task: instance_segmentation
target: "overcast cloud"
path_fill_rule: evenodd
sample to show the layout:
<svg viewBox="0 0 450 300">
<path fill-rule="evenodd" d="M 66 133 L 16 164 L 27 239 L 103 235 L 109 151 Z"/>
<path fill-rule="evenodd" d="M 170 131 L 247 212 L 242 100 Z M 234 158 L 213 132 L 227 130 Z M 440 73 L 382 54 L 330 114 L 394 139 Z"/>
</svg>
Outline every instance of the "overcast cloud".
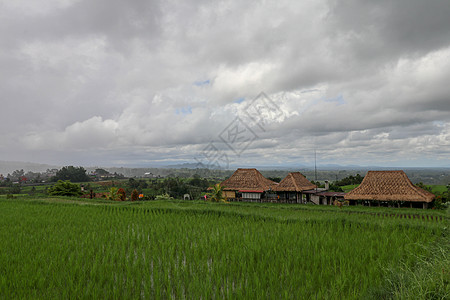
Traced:
<svg viewBox="0 0 450 300">
<path fill-rule="evenodd" d="M 311 164 L 316 148 L 320 163 L 396 166 L 450 166 L 450 5 L 446 0 L 350 1 L 248 1 L 40 0 L 0 0 L 0 160 L 16 160 L 65 165 L 150 165 L 205 161 L 203 149 L 213 146 L 228 157 L 233 166 Z M 220 137 L 238 115 L 249 134 L 255 134 L 253 142 L 229 149 Z M 263 126 L 246 114 L 252 102 L 263 91 L 276 105 L 272 115 L 260 115 L 264 120 Z"/>
</svg>

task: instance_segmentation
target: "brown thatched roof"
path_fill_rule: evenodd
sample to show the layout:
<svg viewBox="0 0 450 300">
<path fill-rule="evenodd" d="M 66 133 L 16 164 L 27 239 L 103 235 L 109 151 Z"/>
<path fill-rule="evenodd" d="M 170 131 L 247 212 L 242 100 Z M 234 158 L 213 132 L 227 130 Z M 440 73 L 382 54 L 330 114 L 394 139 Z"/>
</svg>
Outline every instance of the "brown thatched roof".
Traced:
<svg viewBox="0 0 450 300">
<path fill-rule="evenodd" d="M 232 175 L 232 176 L 221 183 L 225 190 L 257 190 L 264 191 L 277 185 L 277 183 L 265 178 L 257 169 L 244 169 L 238 168 Z"/>
<path fill-rule="evenodd" d="M 301 192 L 305 190 L 310 190 L 316 188 L 316 186 L 309 181 L 304 175 L 299 172 L 292 172 L 287 175 L 274 189 L 274 191 L 284 191 Z"/>
<path fill-rule="evenodd" d="M 345 200 L 365 200 L 388 201 L 401 201 L 424 202 L 431 202 L 434 198 L 433 194 L 414 185 L 403 171 L 368 171 L 367 175 L 364 178 L 360 186 L 349 192 L 345 196 Z"/>
</svg>

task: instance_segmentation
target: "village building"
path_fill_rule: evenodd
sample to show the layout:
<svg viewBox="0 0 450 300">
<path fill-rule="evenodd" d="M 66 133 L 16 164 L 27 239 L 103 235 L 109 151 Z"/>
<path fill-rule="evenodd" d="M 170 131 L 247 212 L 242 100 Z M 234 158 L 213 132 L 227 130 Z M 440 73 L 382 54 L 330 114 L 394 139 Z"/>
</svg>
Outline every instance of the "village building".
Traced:
<svg viewBox="0 0 450 300">
<path fill-rule="evenodd" d="M 344 192 L 339 192 L 329 191 L 328 188 L 321 188 L 323 189 L 314 190 L 310 190 L 303 192 L 305 194 L 306 198 L 306 202 L 311 202 L 315 204 L 322 205 L 334 205 L 336 200 L 337 201 L 344 202 L 344 196 L 347 194 Z"/>
<path fill-rule="evenodd" d="M 275 191 L 279 202 L 292 203 L 305 203 L 310 201 L 309 194 L 304 194 L 305 191 L 317 189 L 316 185 L 312 184 L 304 175 L 299 172 L 291 172 L 277 185 L 273 189 L 274 193 Z"/>
<path fill-rule="evenodd" d="M 419 207 L 428 208 L 428 204 L 433 201 L 435 196 L 431 193 L 420 188 L 414 185 L 403 171 L 368 171 L 360 186 L 349 192 L 344 197 L 344 199 L 349 201 L 351 205 L 357 205 L 359 204 L 371 206 L 390 206 Z"/>
<path fill-rule="evenodd" d="M 273 188 L 279 184 L 266 178 L 256 169 L 250 169 L 238 168 L 232 175 L 232 176 L 221 183 L 223 187 L 224 195 L 228 201 L 249 201 L 253 202 L 268 201 L 276 201 L 276 194 L 273 193 Z"/>
</svg>

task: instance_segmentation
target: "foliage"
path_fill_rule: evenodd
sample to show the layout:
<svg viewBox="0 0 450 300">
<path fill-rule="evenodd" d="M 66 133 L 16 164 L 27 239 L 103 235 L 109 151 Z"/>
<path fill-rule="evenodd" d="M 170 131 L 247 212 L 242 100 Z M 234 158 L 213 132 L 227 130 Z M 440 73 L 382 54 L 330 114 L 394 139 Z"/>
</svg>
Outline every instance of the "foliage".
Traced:
<svg viewBox="0 0 450 300">
<path fill-rule="evenodd" d="M 99 168 L 97 168 L 96 170 L 95 168 L 95 173 L 100 176 L 104 176 L 109 175 L 109 172 L 103 169 Z"/>
<path fill-rule="evenodd" d="M 354 175 L 356 176 L 351 175 L 335 182 L 334 184 L 338 186 L 344 186 L 348 185 L 361 184 L 361 183 L 364 178 L 359 174 Z"/>
<path fill-rule="evenodd" d="M 70 180 L 62 181 L 63 180 L 58 180 L 58 182 L 48 189 L 48 193 L 49 195 L 60 196 L 81 196 L 82 193 L 79 185 L 74 183 L 71 183 Z"/>
<path fill-rule="evenodd" d="M 135 189 L 134 189 L 131 194 L 131 201 L 137 201 L 139 196 L 139 192 Z"/>
<path fill-rule="evenodd" d="M 312 184 L 317 186 L 319 188 L 324 188 L 325 186 L 325 185 L 320 183 L 320 181 L 316 181 L 312 180 L 311 181 Z"/>
<path fill-rule="evenodd" d="M 343 188 L 342 187 L 337 185 L 333 183 L 330 183 L 329 188 L 330 191 L 339 192 L 344 192 Z"/>
<path fill-rule="evenodd" d="M 213 187 L 211 192 L 207 194 L 209 200 L 213 202 L 226 202 L 226 198 L 224 197 L 223 188 L 220 184 L 215 184 Z"/>
<path fill-rule="evenodd" d="M 21 177 L 23 177 L 25 174 L 23 169 L 19 170 L 14 170 L 12 174 L 8 176 L 9 179 L 14 182 L 15 181 L 19 181 Z"/>
<path fill-rule="evenodd" d="M 128 187 L 131 189 L 135 189 L 140 190 L 144 189 L 148 187 L 148 184 L 146 180 L 140 179 L 142 180 L 137 180 L 133 178 L 130 178 L 128 181 Z"/>
<path fill-rule="evenodd" d="M 111 187 L 108 194 L 107 195 L 107 199 L 109 200 L 116 201 L 120 200 L 118 192 L 118 188 L 116 187 Z"/>
<path fill-rule="evenodd" d="M 33 186 L 30 191 L 29 194 L 29 195 L 34 196 L 36 193 L 36 188 Z"/>
<path fill-rule="evenodd" d="M 52 181 L 65 180 L 69 180 L 73 182 L 83 182 L 90 181 L 90 177 L 86 174 L 86 170 L 82 167 L 67 166 L 62 168 L 61 168 L 52 179 Z"/>
<path fill-rule="evenodd" d="M 21 188 L 20 184 L 13 184 L 9 189 L 9 193 L 13 194 L 17 194 L 21 193 L 22 188 Z"/>
<path fill-rule="evenodd" d="M 282 179 L 281 177 L 268 177 L 266 178 L 272 181 L 277 182 L 279 183 Z"/>
<path fill-rule="evenodd" d="M 425 190 L 431 193 L 432 192 L 432 188 L 426 185 L 421 182 L 418 183 L 414 185 L 416 185 L 416 186 Z"/>
<path fill-rule="evenodd" d="M 118 196 L 118 200 L 122 201 L 126 201 L 126 193 L 124 189 L 123 188 L 119 188 L 117 192 Z"/>
<path fill-rule="evenodd" d="M 162 201 L 173 200 L 173 196 L 172 198 L 169 194 L 165 193 L 166 194 L 159 195 L 155 197 L 155 201 L 156 200 Z"/>
</svg>

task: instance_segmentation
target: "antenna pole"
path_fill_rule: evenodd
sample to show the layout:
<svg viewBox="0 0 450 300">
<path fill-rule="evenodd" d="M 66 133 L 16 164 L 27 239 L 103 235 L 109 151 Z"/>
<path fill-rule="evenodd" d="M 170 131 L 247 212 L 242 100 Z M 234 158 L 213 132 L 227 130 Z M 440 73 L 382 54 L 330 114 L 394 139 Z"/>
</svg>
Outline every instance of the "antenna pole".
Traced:
<svg viewBox="0 0 450 300">
<path fill-rule="evenodd" d="M 315 163 L 314 168 L 315 166 L 314 170 L 315 168 L 315 175 L 316 189 L 316 193 L 317 191 L 317 172 L 316 157 L 316 149 L 314 149 L 314 155 Z"/>
</svg>

